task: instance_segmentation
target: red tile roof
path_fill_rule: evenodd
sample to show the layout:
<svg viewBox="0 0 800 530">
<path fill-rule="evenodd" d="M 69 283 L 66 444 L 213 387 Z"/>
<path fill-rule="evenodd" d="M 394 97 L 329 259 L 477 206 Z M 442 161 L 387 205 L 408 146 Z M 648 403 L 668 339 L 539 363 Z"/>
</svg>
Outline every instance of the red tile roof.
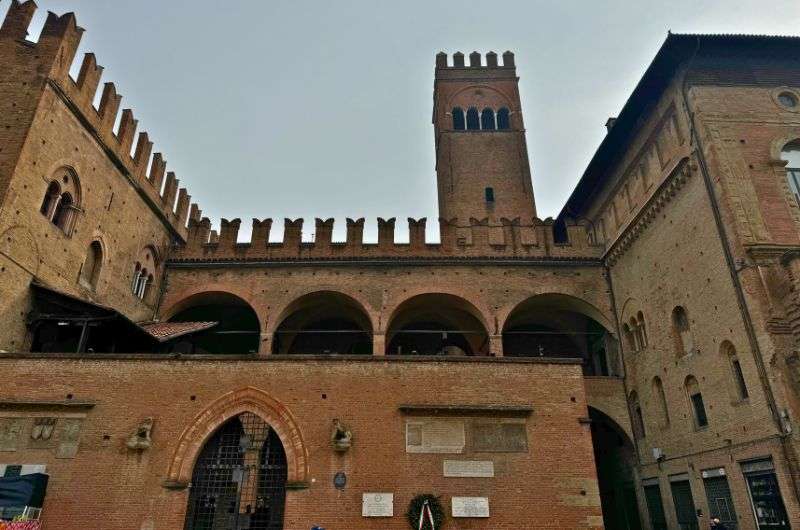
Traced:
<svg viewBox="0 0 800 530">
<path fill-rule="evenodd" d="M 149 333 L 153 337 L 162 342 L 184 335 L 206 330 L 216 326 L 219 322 L 156 322 L 154 323 L 146 323 L 140 324 L 140 327 Z"/>
</svg>

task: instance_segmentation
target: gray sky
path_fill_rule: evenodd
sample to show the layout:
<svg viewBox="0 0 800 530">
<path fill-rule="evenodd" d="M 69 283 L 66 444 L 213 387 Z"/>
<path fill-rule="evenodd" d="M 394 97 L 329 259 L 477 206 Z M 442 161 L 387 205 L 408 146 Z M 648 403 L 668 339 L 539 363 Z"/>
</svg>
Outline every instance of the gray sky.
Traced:
<svg viewBox="0 0 800 530">
<path fill-rule="evenodd" d="M 429 240 L 437 230 L 433 132 L 431 122 L 434 57 L 437 52 L 515 51 L 539 217 L 556 216 L 602 138 L 606 117 L 616 115 L 671 28 L 672 32 L 800 34 L 800 3 L 796 0 L 764 0 L 583 1 L 389 1 L 177 0 L 39 0 L 32 39 L 36 39 L 48 9 L 59 14 L 73 10 L 85 32 L 79 52 L 93 51 L 105 69 L 102 81 L 113 81 L 140 123 L 193 197 L 217 227 L 221 217 L 243 219 L 240 240 L 249 240 L 251 217 L 275 219 L 272 241 L 281 238 L 284 217 L 304 217 L 306 239 L 313 231 L 315 217 L 336 217 L 335 237 L 343 238 L 345 217 L 367 218 L 365 239 L 376 239 L 376 217 L 398 217 L 397 239 L 407 241 L 406 217 L 429 217 Z M 10 1 L 0 0 L 3 15 Z"/>
</svg>

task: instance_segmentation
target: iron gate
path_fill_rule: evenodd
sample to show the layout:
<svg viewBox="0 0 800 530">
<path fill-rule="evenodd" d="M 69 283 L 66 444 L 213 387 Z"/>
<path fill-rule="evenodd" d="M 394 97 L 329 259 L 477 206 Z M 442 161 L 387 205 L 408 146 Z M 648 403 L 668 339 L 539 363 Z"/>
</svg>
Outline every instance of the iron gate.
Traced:
<svg viewBox="0 0 800 530">
<path fill-rule="evenodd" d="M 667 526 L 660 488 L 658 484 L 654 484 L 650 485 L 644 486 L 644 494 L 650 517 L 652 530 L 667 530 Z"/>
<path fill-rule="evenodd" d="M 279 437 L 264 421 L 254 414 L 244 413 L 227 422 L 209 439 L 199 456 L 193 472 L 185 530 L 282 530 L 287 472 L 286 456 Z"/>
<path fill-rule="evenodd" d="M 698 530 L 698 524 L 689 480 L 671 481 L 671 488 L 678 524 L 681 530 Z"/>
</svg>

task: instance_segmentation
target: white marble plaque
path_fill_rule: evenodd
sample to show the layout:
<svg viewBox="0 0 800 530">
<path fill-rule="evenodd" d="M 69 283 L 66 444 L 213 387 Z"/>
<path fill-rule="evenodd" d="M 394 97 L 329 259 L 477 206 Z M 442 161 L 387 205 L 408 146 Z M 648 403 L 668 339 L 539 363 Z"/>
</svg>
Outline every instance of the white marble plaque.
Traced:
<svg viewBox="0 0 800 530">
<path fill-rule="evenodd" d="M 489 503 L 487 497 L 452 497 L 451 501 L 452 513 L 452 517 L 457 518 L 487 518 L 490 516 L 489 511 Z"/>
<path fill-rule="evenodd" d="M 364 493 L 362 497 L 362 517 L 393 517 L 393 493 Z"/>
<path fill-rule="evenodd" d="M 490 478 L 494 477 L 494 466 L 492 461 L 472 461 L 444 460 L 443 467 L 443 472 L 445 477 Z"/>
</svg>

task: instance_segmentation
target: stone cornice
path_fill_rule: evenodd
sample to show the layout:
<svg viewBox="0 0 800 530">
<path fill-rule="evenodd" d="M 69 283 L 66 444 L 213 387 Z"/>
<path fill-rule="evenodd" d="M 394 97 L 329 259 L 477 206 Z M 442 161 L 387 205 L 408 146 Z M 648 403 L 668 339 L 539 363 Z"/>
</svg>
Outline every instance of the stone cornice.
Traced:
<svg viewBox="0 0 800 530">
<path fill-rule="evenodd" d="M 675 195 L 692 175 L 697 167 L 690 163 L 690 158 L 686 156 L 679 160 L 670 173 L 636 215 L 623 232 L 611 245 L 603 258 L 608 266 L 613 266 L 628 250 L 650 224 L 663 207 L 671 201 Z"/>
</svg>

